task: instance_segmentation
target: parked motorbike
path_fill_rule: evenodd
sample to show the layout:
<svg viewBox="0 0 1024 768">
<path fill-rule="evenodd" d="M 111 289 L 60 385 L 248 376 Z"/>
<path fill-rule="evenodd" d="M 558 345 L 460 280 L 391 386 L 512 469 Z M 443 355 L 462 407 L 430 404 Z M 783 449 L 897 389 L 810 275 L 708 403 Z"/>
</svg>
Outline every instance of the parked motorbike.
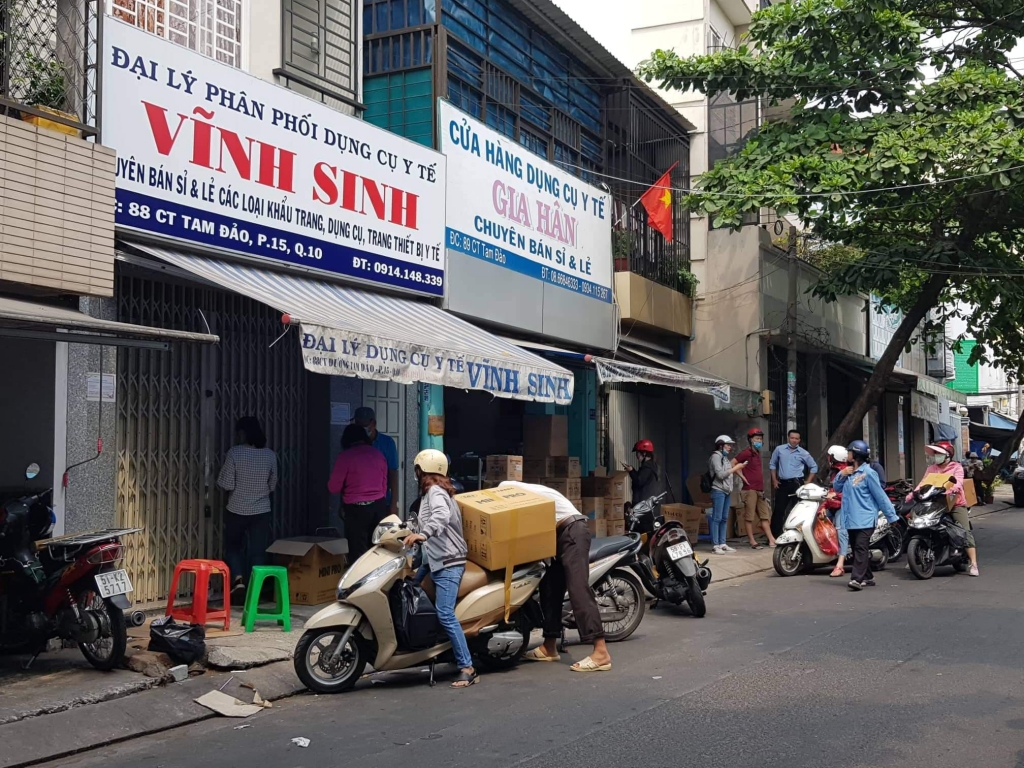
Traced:
<svg viewBox="0 0 1024 768">
<path fill-rule="evenodd" d="M 964 572 L 971 564 L 966 552 L 966 532 L 955 521 L 949 513 L 946 501 L 945 488 L 926 485 L 914 493 L 915 503 L 912 508 L 909 522 L 910 536 L 907 545 L 908 566 L 916 579 L 927 580 L 934 575 L 936 567 L 950 565 L 958 572 Z"/>
<path fill-rule="evenodd" d="M 636 565 L 642 544 L 641 537 L 635 533 L 623 536 L 591 539 L 589 583 L 598 604 L 606 642 L 619 642 L 629 637 L 641 623 L 646 610 L 646 599 L 643 586 L 632 570 Z M 564 629 L 577 629 L 569 598 L 566 593 L 562 612 L 563 634 L 560 645 L 563 651 L 566 645 Z"/>
<path fill-rule="evenodd" d="M 432 682 L 436 662 L 453 660 L 450 643 L 442 632 L 443 641 L 420 651 L 400 646 L 392 613 L 392 587 L 413 573 L 403 539 L 415 532 L 413 524 L 391 514 L 378 525 L 372 537 L 373 546 L 356 561 L 342 577 L 337 590 L 337 602 L 320 611 L 307 621 L 294 654 L 294 671 L 305 686 L 316 693 L 337 693 L 352 690 L 368 663 L 377 671 L 391 671 L 430 664 Z M 516 665 L 526 650 L 532 630 L 541 625 L 539 605 L 532 599 L 547 568 L 543 561 L 518 566 L 512 574 L 509 621 L 505 622 L 504 574 L 487 571 L 468 561 L 459 590 L 455 612 L 465 633 L 471 651 L 483 668 L 502 669 Z M 423 587 L 430 594 L 432 587 L 425 579 Z"/>
<path fill-rule="evenodd" d="M 52 638 L 75 642 L 91 665 L 100 670 L 111 670 L 119 664 L 126 650 L 127 634 L 124 611 L 132 606 L 126 595 L 133 590 L 127 571 L 115 567 L 122 558 L 121 538 L 142 529 L 115 529 L 50 540 L 55 520 L 51 505 L 52 490 L 10 500 L 0 508 L 0 653 L 33 653 L 29 666 Z M 39 466 L 33 463 L 25 473 L 30 480 L 39 474 Z"/>
<path fill-rule="evenodd" d="M 885 491 L 887 496 L 893 504 L 899 519 L 891 525 L 891 529 L 887 540 L 889 548 L 889 562 L 897 561 L 904 553 L 908 535 L 908 521 L 913 504 L 906 504 L 906 496 L 914 489 L 914 484 L 908 480 L 898 480 L 886 486 Z"/>
<path fill-rule="evenodd" d="M 693 616 L 699 618 L 706 616 L 705 593 L 713 575 L 706 560 L 702 563 L 698 560 L 684 528 L 678 521 L 665 521 L 660 505 L 668 494 L 663 493 L 635 504 L 629 514 L 629 531 L 639 534 L 645 545 L 632 569 L 656 601 L 664 600 L 676 605 L 687 603 Z"/>
<path fill-rule="evenodd" d="M 801 486 L 796 493 L 798 501 L 790 512 L 784 525 L 784 531 L 776 540 L 777 546 L 773 555 L 773 565 L 779 576 L 791 576 L 801 572 L 810 573 L 819 567 L 834 564 L 839 556 L 824 554 L 812 532 L 818 517 L 827 510 L 835 510 L 841 508 L 841 495 L 812 483 Z M 873 570 L 884 570 L 889 558 L 889 547 L 886 541 L 890 532 L 890 525 L 880 510 L 876 526 L 869 543 Z"/>
</svg>

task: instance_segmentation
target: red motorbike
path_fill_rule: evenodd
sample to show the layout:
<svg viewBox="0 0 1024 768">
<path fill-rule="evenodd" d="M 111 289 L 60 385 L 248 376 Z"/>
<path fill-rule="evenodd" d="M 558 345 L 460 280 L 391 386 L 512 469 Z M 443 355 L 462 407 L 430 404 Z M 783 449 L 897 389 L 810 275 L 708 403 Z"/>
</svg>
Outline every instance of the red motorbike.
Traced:
<svg viewBox="0 0 1024 768">
<path fill-rule="evenodd" d="M 51 504 L 52 490 L 17 498 L 0 506 L 0 653 L 32 653 L 26 669 L 52 639 L 75 642 L 92 667 L 105 671 L 115 668 L 123 659 L 127 643 L 126 610 L 132 606 L 127 596 L 133 589 L 126 571 L 115 567 L 122 557 L 121 537 L 142 529 L 115 529 L 50 540 L 55 520 Z"/>
</svg>

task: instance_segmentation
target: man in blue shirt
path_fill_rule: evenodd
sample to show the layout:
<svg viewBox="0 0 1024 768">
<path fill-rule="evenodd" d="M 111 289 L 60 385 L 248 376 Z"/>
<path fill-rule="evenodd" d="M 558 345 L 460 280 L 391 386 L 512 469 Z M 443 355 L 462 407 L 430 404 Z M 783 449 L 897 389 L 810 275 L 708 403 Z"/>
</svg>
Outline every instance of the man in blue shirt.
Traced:
<svg viewBox="0 0 1024 768">
<path fill-rule="evenodd" d="M 787 444 L 776 446 L 769 464 L 773 487 L 776 492 L 774 501 L 771 528 L 773 536 L 780 535 L 786 519 L 796 500 L 794 495 L 799 487 L 806 482 L 812 482 L 818 470 L 817 464 L 808 452 L 800 446 L 801 436 L 799 430 L 789 430 Z"/>
<path fill-rule="evenodd" d="M 843 469 L 833 482 L 833 490 L 842 493 L 842 514 L 844 525 L 847 529 L 854 558 L 853 572 L 849 587 L 857 592 L 865 587 L 875 585 L 870 565 L 870 539 L 876 525 L 878 512 L 882 511 L 890 523 L 896 522 L 897 518 L 893 505 L 886 495 L 874 470 L 868 465 L 869 451 L 867 443 L 862 440 L 856 440 L 848 446 L 849 455 L 854 464 Z"/>
<path fill-rule="evenodd" d="M 377 424 L 374 409 L 364 406 L 356 409 L 351 422 L 365 428 L 373 446 L 383 454 L 387 462 L 388 472 L 388 483 L 387 502 L 389 510 L 389 514 L 398 515 L 398 499 L 399 455 L 396 443 L 389 435 L 377 431 Z"/>
</svg>

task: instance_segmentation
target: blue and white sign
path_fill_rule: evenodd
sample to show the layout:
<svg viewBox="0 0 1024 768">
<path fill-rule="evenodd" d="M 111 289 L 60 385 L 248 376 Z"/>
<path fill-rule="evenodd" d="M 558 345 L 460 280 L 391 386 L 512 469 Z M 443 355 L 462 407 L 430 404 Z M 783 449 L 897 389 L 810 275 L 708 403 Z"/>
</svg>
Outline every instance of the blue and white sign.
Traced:
<svg viewBox="0 0 1024 768">
<path fill-rule="evenodd" d="M 439 106 L 440 146 L 447 159 L 446 247 L 484 261 L 601 302 L 612 302 L 611 196 L 528 151 L 518 143 L 441 100 Z"/>
<path fill-rule="evenodd" d="M 445 162 L 439 153 L 107 16 L 104 22 L 102 143 L 117 150 L 116 226 L 170 239 L 434 296 L 445 294 L 444 222 Z"/>
</svg>

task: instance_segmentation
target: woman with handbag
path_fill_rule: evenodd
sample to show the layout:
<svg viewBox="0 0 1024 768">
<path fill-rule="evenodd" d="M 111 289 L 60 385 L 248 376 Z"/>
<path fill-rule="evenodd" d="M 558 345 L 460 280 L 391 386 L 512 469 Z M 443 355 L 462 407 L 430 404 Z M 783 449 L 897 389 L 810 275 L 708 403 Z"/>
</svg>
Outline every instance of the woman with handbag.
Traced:
<svg viewBox="0 0 1024 768">
<path fill-rule="evenodd" d="M 452 684 L 453 688 L 466 688 L 476 683 L 478 679 L 464 633 L 455 614 L 455 607 L 468 553 L 468 546 L 463 535 L 461 510 L 454 499 L 455 491 L 448 474 L 448 460 L 443 452 L 427 448 L 414 458 L 414 470 L 419 483 L 421 498 L 418 516 L 419 532 L 407 536 L 402 544 L 408 548 L 421 541 L 424 564 L 428 566 L 435 589 L 435 606 L 439 622 L 449 637 L 460 673 Z"/>
</svg>

